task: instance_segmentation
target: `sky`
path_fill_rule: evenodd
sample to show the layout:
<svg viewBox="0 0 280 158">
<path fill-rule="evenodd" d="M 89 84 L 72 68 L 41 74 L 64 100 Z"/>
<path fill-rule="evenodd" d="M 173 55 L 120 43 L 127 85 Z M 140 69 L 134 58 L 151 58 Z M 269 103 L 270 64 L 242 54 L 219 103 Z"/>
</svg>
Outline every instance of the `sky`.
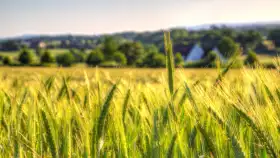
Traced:
<svg viewBox="0 0 280 158">
<path fill-rule="evenodd" d="M 0 0 L 0 37 L 8 37 L 26 34 L 86 34 L 90 35 L 97 34 L 130 31 L 143 31 L 163 29 L 174 27 L 194 26 L 204 24 L 227 23 L 240 23 L 261 22 L 280 21 L 280 0 Z"/>
</svg>

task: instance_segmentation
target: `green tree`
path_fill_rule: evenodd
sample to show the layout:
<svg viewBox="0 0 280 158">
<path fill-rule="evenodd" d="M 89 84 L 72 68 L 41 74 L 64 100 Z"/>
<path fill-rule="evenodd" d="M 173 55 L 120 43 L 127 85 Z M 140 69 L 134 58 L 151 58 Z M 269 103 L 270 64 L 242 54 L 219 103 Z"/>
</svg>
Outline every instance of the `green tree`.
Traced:
<svg viewBox="0 0 280 158">
<path fill-rule="evenodd" d="M 236 31 L 233 29 L 226 26 L 222 26 L 222 28 L 220 30 L 222 36 L 226 36 L 231 38 L 234 39 L 236 38 Z"/>
<path fill-rule="evenodd" d="M 177 29 L 172 29 L 171 32 L 171 37 L 174 42 L 178 42 L 183 40 L 183 39 L 188 37 L 188 31 L 186 29 L 182 28 L 175 28 Z"/>
<path fill-rule="evenodd" d="M 37 47 L 35 51 L 36 55 L 39 57 L 43 55 L 44 53 L 42 48 L 38 47 Z"/>
<path fill-rule="evenodd" d="M 153 60 L 154 56 L 159 52 L 155 52 L 154 51 L 150 52 L 146 55 L 142 61 L 143 62 L 138 64 L 141 66 L 146 67 L 152 67 L 153 63 Z"/>
<path fill-rule="evenodd" d="M 115 41 L 113 37 L 107 36 L 109 37 L 105 37 L 103 49 L 103 52 L 106 60 L 111 60 L 113 58 L 113 54 L 117 51 L 118 47 L 118 45 L 116 41 Z"/>
<path fill-rule="evenodd" d="M 40 59 L 40 60 L 42 64 L 46 64 L 55 62 L 55 59 L 53 55 L 47 50 L 42 54 L 42 55 Z"/>
<path fill-rule="evenodd" d="M 123 52 L 125 54 L 127 61 L 127 65 L 134 65 L 136 64 L 138 60 L 142 60 L 142 59 L 144 55 L 144 49 L 142 43 L 138 42 L 128 42 L 123 44 L 119 47 L 119 51 Z"/>
<path fill-rule="evenodd" d="M 262 42 L 263 38 L 262 40 L 262 35 L 258 32 L 253 30 L 249 30 L 249 31 L 239 33 L 239 34 L 236 39 L 241 45 L 244 49 L 255 49 L 256 46 L 261 42 Z"/>
<path fill-rule="evenodd" d="M 201 38 L 200 39 L 200 44 L 204 50 L 208 51 L 207 52 L 211 50 L 214 47 L 212 46 L 216 46 L 218 44 L 222 37 L 220 34 L 221 33 L 217 30 L 208 30 L 204 33 L 203 33 Z"/>
<path fill-rule="evenodd" d="M 232 56 L 236 53 L 238 52 L 238 46 L 232 39 L 228 37 L 224 37 L 220 42 L 219 41 L 218 48 L 223 55 L 227 57 L 231 57 Z"/>
<path fill-rule="evenodd" d="M 75 61 L 75 58 L 74 57 L 71 53 L 67 52 L 69 53 L 65 53 L 57 56 L 56 60 L 58 64 L 59 65 L 67 67 L 71 66 Z"/>
<path fill-rule="evenodd" d="M 256 45 L 262 42 L 263 39 L 261 33 L 257 31 L 251 30 L 250 29 L 247 33 L 247 39 L 248 45 L 247 43 L 248 47 L 248 48 L 255 49 Z"/>
<path fill-rule="evenodd" d="M 152 52 L 148 54 L 147 54 L 143 60 L 142 66 L 147 67 L 164 67 L 166 63 L 165 56 L 163 53 Z"/>
<path fill-rule="evenodd" d="M 6 65 L 11 65 L 12 63 L 12 61 L 10 57 L 9 56 L 5 56 L 3 59 L 3 64 Z"/>
<path fill-rule="evenodd" d="M 98 49 L 93 51 L 88 55 L 88 56 L 86 60 L 86 63 L 90 66 L 95 66 L 101 64 L 104 60 L 104 56 L 102 52 L 100 52 L 102 51 Z"/>
<path fill-rule="evenodd" d="M 31 51 L 25 48 L 23 49 L 22 49 L 19 55 L 19 59 L 18 57 L 20 63 L 26 65 L 31 64 L 33 61 L 34 56 Z"/>
<path fill-rule="evenodd" d="M 245 64 L 247 65 L 256 66 L 258 63 L 259 65 L 259 60 L 256 53 L 254 51 L 250 50 L 249 49 L 247 56 L 245 60 Z"/>
<path fill-rule="evenodd" d="M 280 29 L 274 29 L 270 31 L 268 37 L 268 39 L 272 40 L 274 43 L 276 47 L 280 47 Z"/>
<path fill-rule="evenodd" d="M 145 45 L 145 52 L 148 53 L 155 52 L 159 52 L 158 46 L 157 48 L 154 44 L 148 44 L 150 45 Z"/>
<path fill-rule="evenodd" d="M 0 43 L 2 48 L 1 49 L 5 51 L 15 51 L 19 49 L 20 48 L 18 43 L 16 41 L 10 40 L 8 40 Z"/>
<path fill-rule="evenodd" d="M 126 57 L 123 53 L 118 51 L 119 52 L 115 52 L 113 56 L 114 60 L 115 61 L 120 64 L 122 65 L 126 65 L 127 61 Z"/>
<path fill-rule="evenodd" d="M 86 58 L 85 52 L 84 54 L 82 51 L 75 49 L 70 49 L 70 53 L 74 56 L 75 60 L 75 63 L 80 63 L 85 62 Z"/>
<path fill-rule="evenodd" d="M 184 60 L 181 54 L 182 53 L 177 52 L 175 55 L 174 61 L 175 59 L 175 65 L 178 66 L 182 66 L 184 64 Z"/>
<path fill-rule="evenodd" d="M 154 55 L 153 59 L 153 63 L 152 67 L 165 67 L 166 62 L 165 55 L 162 54 L 162 53 L 158 53 Z"/>
<path fill-rule="evenodd" d="M 151 67 L 153 62 L 153 59 L 156 53 L 157 54 L 159 51 L 158 47 L 157 47 L 153 44 L 147 44 L 149 45 L 145 45 L 145 52 L 143 53 L 143 57 L 141 57 L 139 61 L 138 59 L 136 65 L 140 67 Z"/>
</svg>

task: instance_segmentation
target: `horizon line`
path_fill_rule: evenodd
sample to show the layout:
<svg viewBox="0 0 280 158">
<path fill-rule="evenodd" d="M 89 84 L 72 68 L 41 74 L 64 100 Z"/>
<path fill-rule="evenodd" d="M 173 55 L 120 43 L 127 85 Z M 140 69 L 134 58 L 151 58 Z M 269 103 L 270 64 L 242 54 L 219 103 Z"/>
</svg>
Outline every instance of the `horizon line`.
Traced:
<svg viewBox="0 0 280 158">
<path fill-rule="evenodd" d="M 228 22 L 208 23 L 204 23 L 191 25 L 181 26 L 172 26 L 167 28 L 163 28 L 142 30 L 126 30 L 109 32 L 99 33 L 77 33 L 79 32 L 73 33 L 69 32 L 51 33 L 24 33 L 18 34 L 11 36 L 0 36 L 0 39 L 6 39 L 21 38 L 19 37 L 24 38 L 24 36 L 61 36 L 65 35 L 82 36 L 97 36 L 108 35 L 119 34 L 128 32 L 135 33 L 141 33 L 159 31 L 164 30 L 177 29 L 175 28 L 190 30 L 199 30 L 208 29 L 205 27 L 214 26 L 233 25 L 241 26 L 244 25 L 248 25 L 253 24 L 251 25 L 264 24 L 280 24 L 280 20 L 268 20 L 270 21 L 266 21 L 238 22 Z"/>
</svg>

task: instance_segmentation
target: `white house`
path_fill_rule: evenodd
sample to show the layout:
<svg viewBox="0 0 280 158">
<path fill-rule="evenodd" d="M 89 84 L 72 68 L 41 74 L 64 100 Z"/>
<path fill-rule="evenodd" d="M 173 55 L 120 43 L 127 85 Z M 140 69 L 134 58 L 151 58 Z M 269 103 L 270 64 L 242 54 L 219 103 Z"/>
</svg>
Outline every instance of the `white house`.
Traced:
<svg viewBox="0 0 280 158">
<path fill-rule="evenodd" d="M 213 51 L 220 59 L 220 60 L 224 62 L 225 60 L 226 62 L 226 59 L 221 53 L 217 47 L 216 47 L 212 49 L 212 53 Z"/>
<path fill-rule="evenodd" d="M 197 44 L 194 46 L 193 47 L 186 58 L 185 57 L 185 61 L 189 62 L 192 61 L 197 61 L 202 59 L 205 53 L 203 49 Z"/>
</svg>

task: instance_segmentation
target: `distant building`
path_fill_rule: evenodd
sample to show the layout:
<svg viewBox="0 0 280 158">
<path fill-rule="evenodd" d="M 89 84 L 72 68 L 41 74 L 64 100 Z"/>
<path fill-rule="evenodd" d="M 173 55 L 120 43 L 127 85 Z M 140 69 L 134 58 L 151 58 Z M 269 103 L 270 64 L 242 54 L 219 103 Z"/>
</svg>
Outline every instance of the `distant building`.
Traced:
<svg viewBox="0 0 280 158">
<path fill-rule="evenodd" d="M 29 47 L 34 49 L 39 48 L 46 48 L 47 46 L 47 44 L 45 42 L 41 41 L 33 41 L 31 42 Z"/>
<path fill-rule="evenodd" d="M 46 48 L 47 46 L 45 42 L 39 42 L 37 47 L 42 48 Z"/>
<path fill-rule="evenodd" d="M 204 57 L 205 53 L 206 52 L 202 49 L 204 48 L 201 48 L 199 44 L 196 44 L 191 50 L 188 54 L 188 55 L 185 59 L 185 61 L 196 61 L 200 60 Z"/>
<path fill-rule="evenodd" d="M 222 54 L 217 47 L 214 47 L 210 49 L 209 48 L 207 52 L 200 44 L 193 44 L 185 45 L 179 44 L 181 45 L 176 45 L 174 46 L 174 50 L 181 53 L 183 57 L 186 62 L 193 62 L 198 61 L 205 58 L 208 54 L 208 53 L 213 52 L 222 60 L 220 61 L 226 61 L 227 59 L 226 57 L 222 55 Z"/>
</svg>

